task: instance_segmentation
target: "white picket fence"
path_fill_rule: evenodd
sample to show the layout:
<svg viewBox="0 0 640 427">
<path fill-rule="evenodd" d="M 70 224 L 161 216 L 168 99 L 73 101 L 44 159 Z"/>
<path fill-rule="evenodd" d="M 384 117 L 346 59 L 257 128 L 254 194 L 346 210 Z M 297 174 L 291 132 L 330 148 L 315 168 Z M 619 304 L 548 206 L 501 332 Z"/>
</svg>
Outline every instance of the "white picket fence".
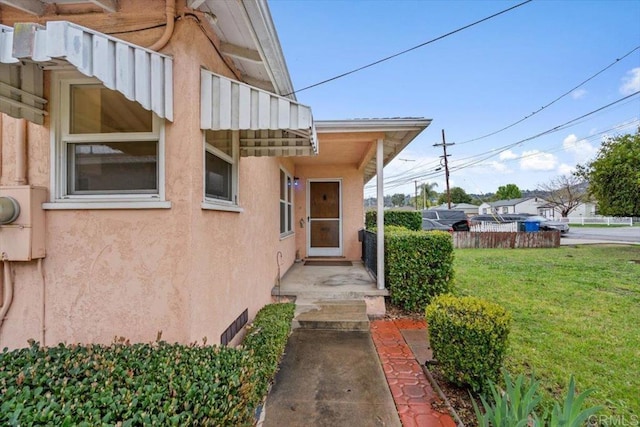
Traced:
<svg viewBox="0 0 640 427">
<path fill-rule="evenodd" d="M 471 226 L 470 229 L 471 232 L 518 232 L 518 224 L 514 222 L 508 223 L 499 224 L 486 222 L 482 222 Z"/>
<path fill-rule="evenodd" d="M 633 226 L 635 220 L 631 217 L 610 217 L 598 216 L 596 217 L 574 217 L 564 218 L 561 220 L 569 222 L 569 224 L 578 224 L 585 225 L 592 224 L 615 225 L 624 225 Z"/>
</svg>

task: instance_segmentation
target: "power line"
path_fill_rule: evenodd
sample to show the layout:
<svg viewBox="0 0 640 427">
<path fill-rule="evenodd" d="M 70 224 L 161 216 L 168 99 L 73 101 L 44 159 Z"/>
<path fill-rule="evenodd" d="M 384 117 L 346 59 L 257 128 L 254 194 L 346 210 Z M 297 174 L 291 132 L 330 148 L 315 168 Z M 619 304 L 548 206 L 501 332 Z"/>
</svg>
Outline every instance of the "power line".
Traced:
<svg viewBox="0 0 640 427">
<path fill-rule="evenodd" d="M 445 38 L 472 27 L 508 12 L 513 10 L 533 1 L 534 0 L 527 0 L 523 2 L 486 17 L 437 37 L 412 47 L 386 57 L 357 68 L 308 86 L 302 88 L 283 95 L 285 97 L 322 85 L 327 83 L 347 76 L 397 57 Z"/>
<path fill-rule="evenodd" d="M 450 171 L 456 171 L 472 167 L 511 148 L 525 143 L 543 136 L 563 130 L 567 128 L 572 124 L 576 122 L 622 102 L 640 94 L 640 90 L 633 93 L 573 119 L 549 129 L 534 135 L 506 145 L 459 160 L 471 160 L 466 163 L 451 167 Z M 413 175 L 402 180 L 398 179 L 391 182 L 389 187 L 385 184 L 388 189 L 396 188 L 417 179 L 423 179 L 438 175 L 437 171 L 419 175 Z"/>
<path fill-rule="evenodd" d="M 424 159 L 420 159 L 416 165 L 392 175 L 385 176 L 385 186 L 390 185 L 394 185 L 398 182 L 402 185 L 414 180 L 420 180 L 425 178 L 427 173 L 440 165 L 438 160 L 433 160 L 428 162 Z M 459 163 L 469 160 L 473 161 L 480 156 L 497 152 L 499 153 L 513 147 L 503 146 L 494 149 L 465 157 L 458 157 L 455 161 Z M 576 119 L 577 121 L 558 130 L 562 130 L 589 120 L 589 118 L 584 117 Z M 635 101 L 631 98 L 626 100 L 617 100 L 616 108 Z M 590 116 L 603 112 L 601 108 L 600 111 L 592 112 Z M 517 142 L 512 145 L 517 146 L 521 142 Z M 602 108 L 608 108 L 606 106 Z"/>
<path fill-rule="evenodd" d="M 636 46 L 636 47 L 602 69 L 574 87 L 532 113 L 519 120 L 493 132 L 475 138 L 457 143 L 460 145 L 480 140 L 490 136 L 492 136 L 511 128 L 537 114 L 573 92 L 582 86 L 607 70 L 640 48 L 640 46 Z"/>
</svg>

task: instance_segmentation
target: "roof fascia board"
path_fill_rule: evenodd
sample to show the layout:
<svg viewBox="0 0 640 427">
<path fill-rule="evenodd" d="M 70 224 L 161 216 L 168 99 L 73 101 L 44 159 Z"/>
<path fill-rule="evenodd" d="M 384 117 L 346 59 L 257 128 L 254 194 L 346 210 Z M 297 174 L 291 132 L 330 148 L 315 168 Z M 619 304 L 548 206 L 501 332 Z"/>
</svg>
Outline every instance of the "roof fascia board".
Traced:
<svg viewBox="0 0 640 427">
<path fill-rule="evenodd" d="M 275 91 L 278 95 L 287 95 L 288 98 L 296 100 L 292 83 L 281 46 L 266 0 L 246 0 L 241 2 L 243 8 L 250 27 L 252 31 L 252 35 L 260 53 L 264 60 L 265 67 L 273 83 Z"/>
<path fill-rule="evenodd" d="M 317 120 L 314 122 L 318 133 L 364 132 L 382 132 L 401 131 L 422 130 L 429 126 L 431 119 L 373 119 L 369 120 Z"/>
</svg>

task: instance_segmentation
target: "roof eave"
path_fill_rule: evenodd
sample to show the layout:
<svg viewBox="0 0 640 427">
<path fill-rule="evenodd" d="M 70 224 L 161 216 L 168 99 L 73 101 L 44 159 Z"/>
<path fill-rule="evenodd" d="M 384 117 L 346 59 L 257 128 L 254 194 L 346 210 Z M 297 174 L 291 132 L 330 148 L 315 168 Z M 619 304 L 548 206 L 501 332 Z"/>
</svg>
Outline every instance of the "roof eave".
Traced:
<svg viewBox="0 0 640 427">
<path fill-rule="evenodd" d="M 264 60 L 264 65 L 269 76 L 272 81 L 276 94 L 296 100 L 292 82 L 273 20 L 266 0 L 245 0 L 241 2 L 249 22 L 260 53 Z"/>
</svg>

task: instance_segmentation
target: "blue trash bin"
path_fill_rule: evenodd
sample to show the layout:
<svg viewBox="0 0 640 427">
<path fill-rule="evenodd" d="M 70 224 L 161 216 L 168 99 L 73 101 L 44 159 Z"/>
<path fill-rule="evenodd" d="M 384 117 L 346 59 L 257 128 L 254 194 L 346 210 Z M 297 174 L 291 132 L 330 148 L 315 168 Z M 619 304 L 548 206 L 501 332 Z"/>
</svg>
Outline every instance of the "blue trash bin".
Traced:
<svg viewBox="0 0 640 427">
<path fill-rule="evenodd" d="M 540 229 L 540 222 L 536 220 L 526 220 L 524 223 L 526 232 L 538 232 Z"/>
</svg>

